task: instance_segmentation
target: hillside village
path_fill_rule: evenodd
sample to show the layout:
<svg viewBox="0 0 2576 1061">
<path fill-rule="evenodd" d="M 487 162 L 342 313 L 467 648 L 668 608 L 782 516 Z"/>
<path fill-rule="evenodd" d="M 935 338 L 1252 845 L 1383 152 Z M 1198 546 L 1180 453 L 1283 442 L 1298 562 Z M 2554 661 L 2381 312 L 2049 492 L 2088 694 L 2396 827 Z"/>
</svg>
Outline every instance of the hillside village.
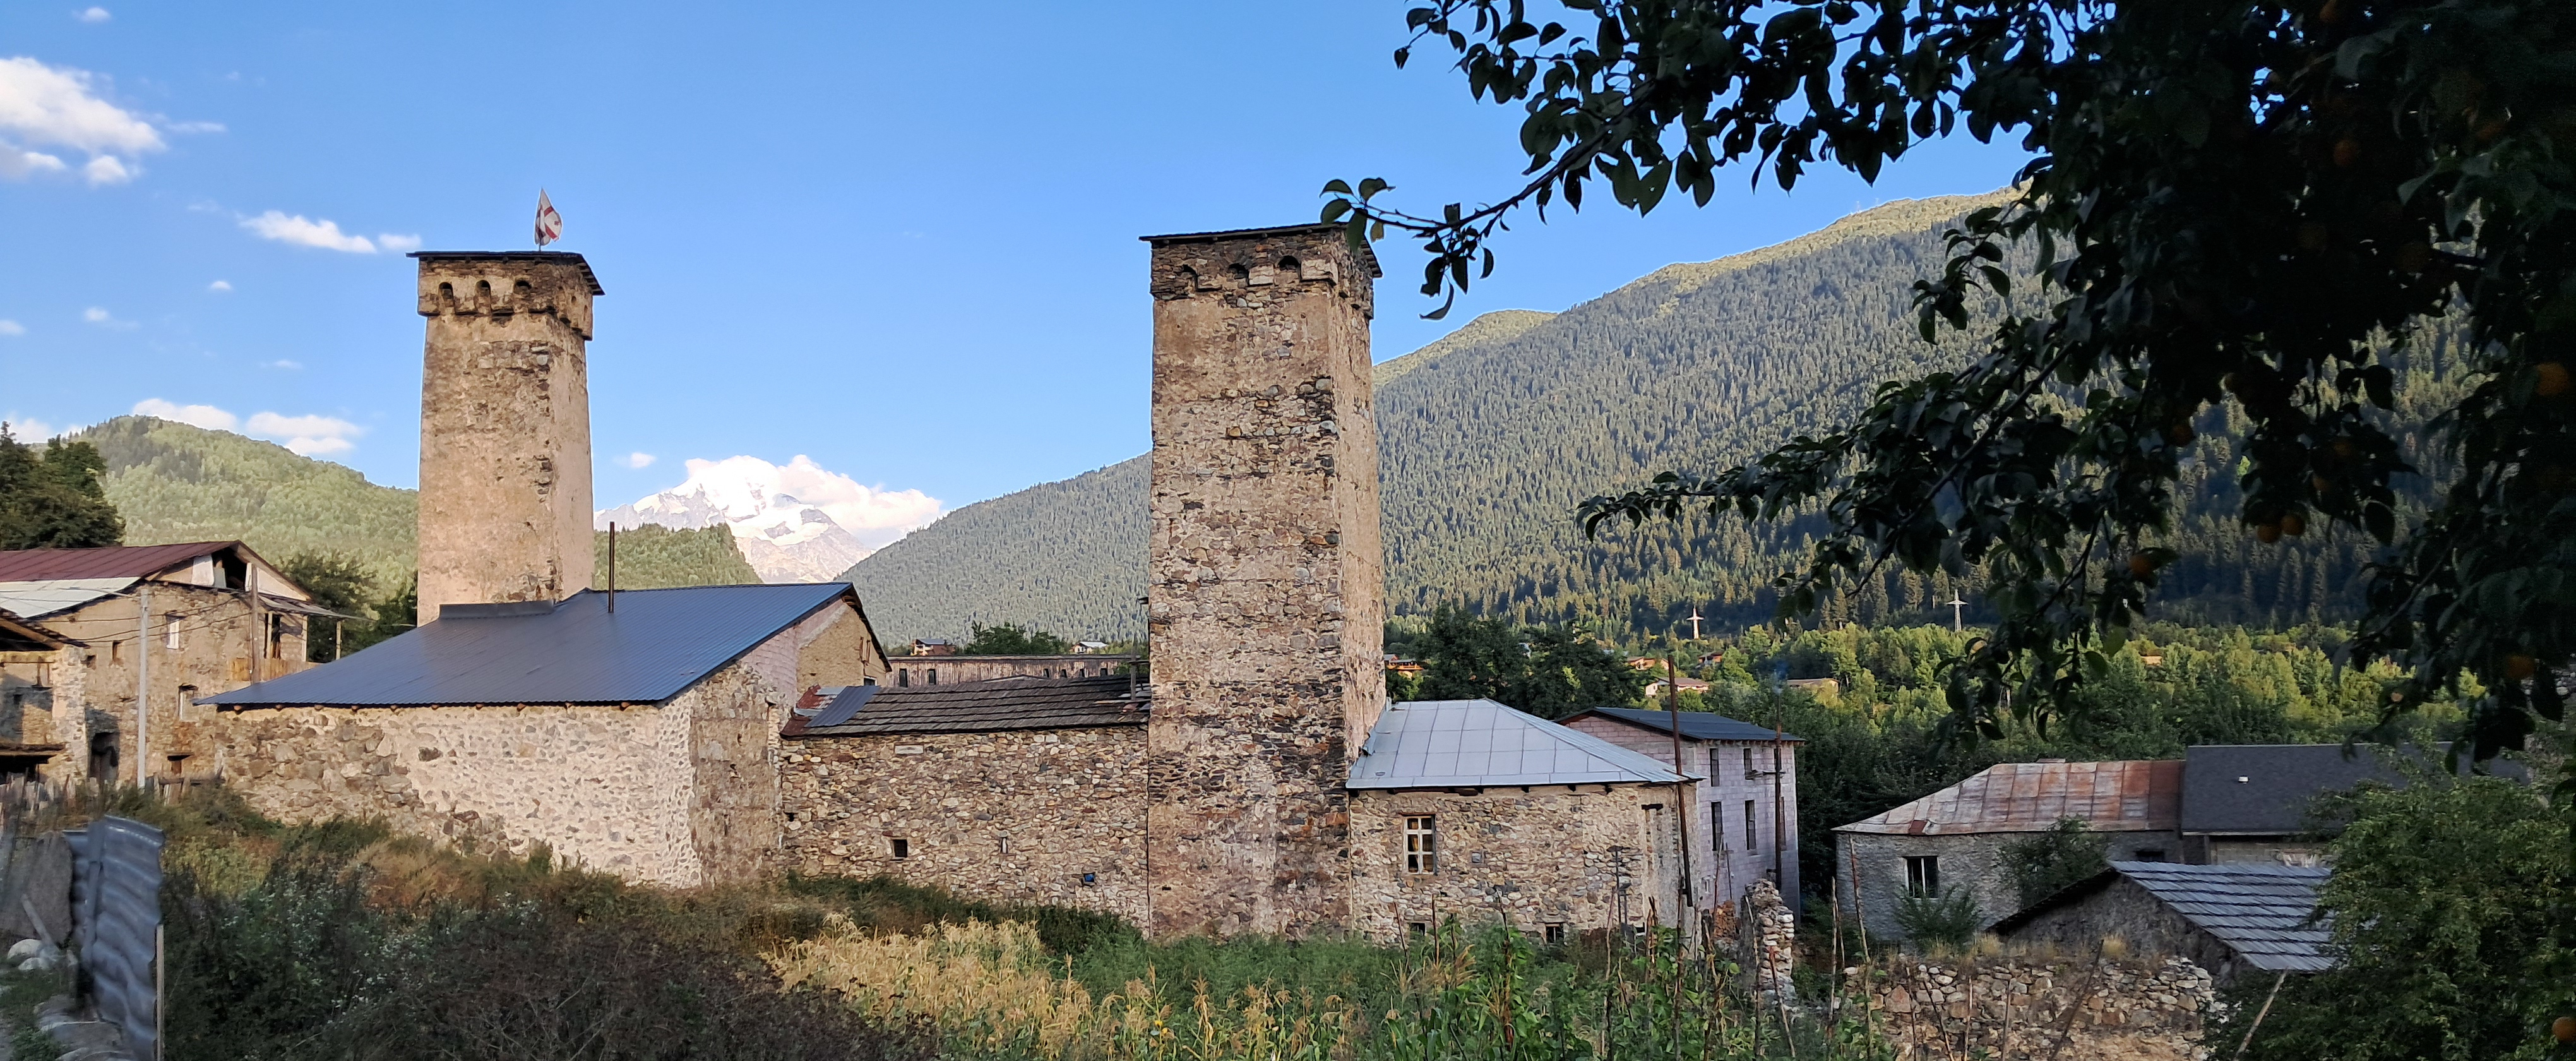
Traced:
<svg viewBox="0 0 2576 1061">
<path fill-rule="evenodd" d="M 595 540 L 584 378 L 602 285 L 579 254 L 421 252 L 417 303 L 427 325 L 416 627 L 352 654 L 315 640 L 349 620 L 239 540 L 0 553 L 0 625 L 9 640 L 0 769 L 53 783 L 220 785 L 284 822 L 369 818 L 440 843 L 554 860 L 683 889 L 785 875 L 893 879 L 983 900 L 1096 910 L 1156 935 L 1425 938 L 1447 920 L 1517 926 L 1552 944 L 1669 924 L 1701 925 L 1785 994 L 1803 894 L 1882 940 L 1924 935 L 1912 906 L 1956 900 L 1968 932 L 2061 951 L 2120 934 L 2134 959 L 2197 971 L 2164 987 L 2203 1000 L 2243 975 L 2325 968 L 2324 931 L 2309 919 L 2325 868 L 2310 803 L 2363 782 L 2405 784 L 2412 766 L 2331 745 L 2200 745 L 2178 759 L 2004 762 L 1931 794 L 1831 828 L 1828 881 L 1801 878 L 1798 733 L 1700 710 L 1712 686 L 1694 678 L 1552 721 L 1488 699 L 1388 701 L 1375 396 L 1367 332 L 1376 262 L 1309 226 L 1151 237 L 1155 418 L 1145 652 L 973 657 L 936 638 L 888 646 L 851 583 L 827 580 L 618 590 L 611 548 Z M 2090 864 L 2035 887 L 2027 852 L 2052 837 L 2097 845 Z M 2160 1043 L 2198 1027 L 2178 1009 L 2134 1032 Z M 1801 678 L 1796 695 L 1832 700 L 1836 681 Z"/>
</svg>

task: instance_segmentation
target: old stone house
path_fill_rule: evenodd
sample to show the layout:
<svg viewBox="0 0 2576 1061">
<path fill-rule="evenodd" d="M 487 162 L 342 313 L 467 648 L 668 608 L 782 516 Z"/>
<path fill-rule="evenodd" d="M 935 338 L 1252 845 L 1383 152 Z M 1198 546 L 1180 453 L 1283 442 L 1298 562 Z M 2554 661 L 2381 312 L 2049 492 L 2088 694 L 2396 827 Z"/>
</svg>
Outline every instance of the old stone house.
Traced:
<svg viewBox="0 0 2576 1061">
<path fill-rule="evenodd" d="M 1680 712 L 1680 764 L 1675 763 L 1673 712 L 1650 709 L 1602 708 L 1581 712 L 1563 721 L 1565 725 L 1700 777 L 1689 824 L 1696 895 L 1727 904 L 1740 899 L 1756 880 L 1770 880 L 1783 896 L 1800 895 L 1796 757 L 1801 738 L 1708 712 Z"/>
<path fill-rule="evenodd" d="M 87 668 L 83 646 L 67 637 L 0 608 L 0 778 L 41 776 L 45 766 L 83 743 L 78 736 Z"/>
<path fill-rule="evenodd" d="M 2182 845 L 2179 823 L 2182 760 L 2083 762 L 2046 761 L 1998 764 L 1954 785 L 1872 817 L 1836 828 L 1838 897 L 1847 916 L 1862 916 L 1871 935 L 1892 939 L 1904 936 L 1895 916 L 1903 898 L 1964 890 L 1976 903 L 1983 929 L 2022 907 L 2018 887 L 2002 857 L 2007 844 L 2052 829 L 2063 819 L 2074 818 L 2106 837 L 2109 859 L 2129 861 L 2179 861 Z"/>
<path fill-rule="evenodd" d="M 564 600 L 443 605 L 434 621 L 336 663 L 201 700 L 220 720 L 207 729 L 227 781 L 264 812 L 293 822 L 327 817 L 380 818 L 413 833 L 462 838 L 521 853 L 542 842 L 565 861 L 682 887 L 761 874 L 779 866 L 779 736 L 800 687 L 869 683 L 885 674 L 885 659 L 849 585 L 832 583 L 627 590 L 613 595 L 585 589 Z"/>
<path fill-rule="evenodd" d="M 2108 868 L 1996 923 L 1992 930 L 2006 942 L 2078 959 L 2098 951 L 2107 937 L 2121 941 L 2132 959 L 2184 958 L 2210 973 L 2220 986 L 2251 972 L 2316 972 L 2330 967 L 2327 926 L 2313 920 L 2318 889 L 2329 875 L 2328 869 L 2251 863 L 2198 865 L 2164 862 L 2113 861 Z"/>
<path fill-rule="evenodd" d="M 241 542 L 198 542 L 162 545 L 0 552 L 0 607 L 82 644 L 82 693 L 73 697 L 51 690 L 52 733 L 44 743 L 62 746 L 43 769 L 49 776 L 176 777 L 208 770 L 204 729 L 210 716 L 193 705 L 197 698 L 306 669 L 306 628 L 310 618 L 334 614 Z M 48 681 L 59 685 L 59 667 Z"/>
</svg>

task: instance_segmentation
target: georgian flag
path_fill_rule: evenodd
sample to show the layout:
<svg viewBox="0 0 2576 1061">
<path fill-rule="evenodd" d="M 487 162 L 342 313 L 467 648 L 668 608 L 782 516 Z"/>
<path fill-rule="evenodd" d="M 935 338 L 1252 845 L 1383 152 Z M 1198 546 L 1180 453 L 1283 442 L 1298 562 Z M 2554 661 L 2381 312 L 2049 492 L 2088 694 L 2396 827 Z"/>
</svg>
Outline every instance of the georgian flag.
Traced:
<svg viewBox="0 0 2576 1061">
<path fill-rule="evenodd" d="M 538 246 L 542 247 L 560 239 L 563 225 L 561 216 L 551 204 L 545 192 L 541 189 L 540 198 L 535 217 L 535 239 Z"/>
</svg>

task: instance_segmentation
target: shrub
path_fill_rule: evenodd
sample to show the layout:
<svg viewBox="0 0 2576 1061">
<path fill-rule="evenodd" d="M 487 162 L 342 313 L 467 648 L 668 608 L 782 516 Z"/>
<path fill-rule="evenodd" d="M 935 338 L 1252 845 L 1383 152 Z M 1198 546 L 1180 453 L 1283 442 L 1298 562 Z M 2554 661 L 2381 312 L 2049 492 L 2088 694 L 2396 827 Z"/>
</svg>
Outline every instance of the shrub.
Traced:
<svg viewBox="0 0 2576 1061">
<path fill-rule="evenodd" d="M 2107 868 L 2108 837 L 2092 831 L 2083 819 L 2070 817 L 2060 819 L 2053 828 L 2005 844 L 2001 851 L 2001 862 L 2014 881 L 2020 905 L 2025 908 Z"/>
<path fill-rule="evenodd" d="M 1937 895 L 1906 895 L 1898 901 L 1895 919 L 1918 949 L 1946 948 L 1955 951 L 1965 950 L 1972 942 L 1982 923 L 1982 914 L 1973 895 L 1963 888 L 1952 887 Z"/>
</svg>

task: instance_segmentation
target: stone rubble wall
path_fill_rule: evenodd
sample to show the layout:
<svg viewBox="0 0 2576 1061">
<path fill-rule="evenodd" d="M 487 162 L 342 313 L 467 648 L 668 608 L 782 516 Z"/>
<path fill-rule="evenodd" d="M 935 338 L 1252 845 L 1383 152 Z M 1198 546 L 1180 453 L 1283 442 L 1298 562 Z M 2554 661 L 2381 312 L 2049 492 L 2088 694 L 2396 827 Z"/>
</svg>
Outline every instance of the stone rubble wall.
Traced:
<svg viewBox="0 0 2576 1061">
<path fill-rule="evenodd" d="M 1149 902 L 1145 871 L 1146 743 L 1142 725 L 984 733 L 803 737 L 786 740 L 781 766 L 785 866 L 797 873 L 865 877 L 881 874 L 979 899 L 1064 905 L 1111 913 L 1145 925 Z M 907 857 L 894 858 L 891 841 L 907 840 Z"/>
<path fill-rule="evenodd" d="M 2185 959 L 2156 962 L 2100 961 L 2061 963 L 2006 957 L 1951 963 L 1903 958 L 1879 969 L 1870 993 L 1876 1026 L 1909 1058 L 2062 1057 L 2124 1061 L 2195 1061 L 2203 1056 L 2200 1039 L 2217 1006 L 2211 974 Z"/>
<path fill-rule="evenodd" d="M 1357 791 L 1351 801 L 1351 903 L 1354 932 L 1381 942 L 1400 942 L 1413 925 L 1434 926 L 1453 915 L 1469 925 L 1503 921 L 1525 932 L 1542 933 L 1551 925 L 1563 925 L 1568 937 L 1616 925 L 1634 927 L 1676 921 L 1678 876 L 1652 857 L 1645 805 L 1670 802 L 1670 786 L 1586 785 L 1577 793 L 1556 785 L 1532 792 L 1500 787 L 1472 795 L 1433 791 Z M 1433 873 L 1408 872 L 1404 856 L 1404 819 L 1432 815 L 1438 843 Z"/>
<path fill-rule="evenodd" d="M 1776 998 L 1784 992 L 1795 994 L 1793 971 L 1796 958 L 1796 936 L 1797 912 L 1784 902 L 1778 889 L 1769 880 L 1756 880 L 1736 906 L 1735 929 L 1739 963 L 1753 976 L 1753 990 Z"/>
</svg>

